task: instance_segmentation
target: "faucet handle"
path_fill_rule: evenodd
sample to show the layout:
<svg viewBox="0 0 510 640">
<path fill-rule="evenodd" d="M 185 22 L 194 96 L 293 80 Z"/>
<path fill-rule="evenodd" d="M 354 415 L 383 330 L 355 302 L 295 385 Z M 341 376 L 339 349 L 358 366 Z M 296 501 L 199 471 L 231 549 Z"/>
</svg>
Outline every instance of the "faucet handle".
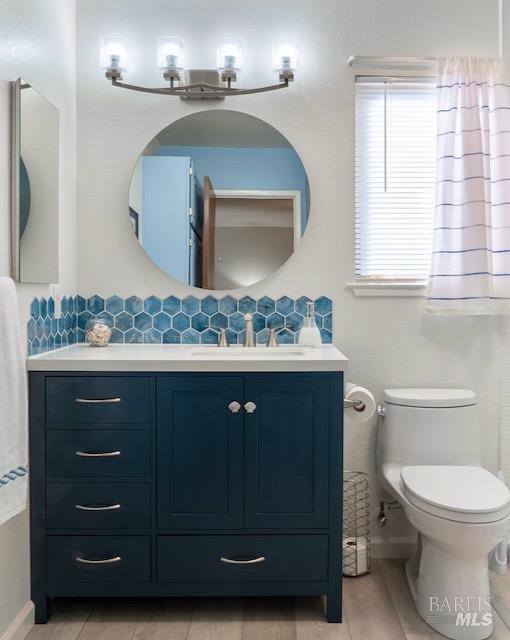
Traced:
<svg viewBox="0 0 510 640">
<path fill-rule="evenodd" d="M 276 327 L 271 327 L 266 345 L 268 347 L 275 347 L 279 346 L 278 334 L 285 329 L 287 329 L 287 325 L 283 324 Z"/>
<path fill-rule="evenodd" d="M 219 327 L 209 324 L 208 328 L 209 328 L 216 332 L 218 336 L 218 341 L 217 346 L 220 347 L 226 347 L 230 346 L 228 340 L 226 332 L 226 329 L 222 327 Z"/>
</svg>

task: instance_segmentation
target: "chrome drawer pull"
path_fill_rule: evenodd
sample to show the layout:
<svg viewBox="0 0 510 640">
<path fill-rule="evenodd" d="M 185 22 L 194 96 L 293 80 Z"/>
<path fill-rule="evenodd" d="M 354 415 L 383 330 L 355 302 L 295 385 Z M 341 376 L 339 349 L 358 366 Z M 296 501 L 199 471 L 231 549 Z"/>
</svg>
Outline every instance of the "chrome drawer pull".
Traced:
<svg viewBox="0 0 510 640">
<path fill-rule="evenodd" d="M 99 506 L 91 506 L 76 504 L 75 507 L 76 509 L 84 511 L 110 511 L 117 510 L 121 508 L 121 504 L 115 504 Z"/>
<path fill-rule="evenodd" d="M 119 556 L 115 556 L 115 557 L 97 560 L 92 560 L 81 557 L 77 557 L 75 561 L 85 564 L 90 564 L 94 565 L 99 564 L 111 564 L 120 562 L 123 559 Z"/>
<path fill-rule="evenodd" d="M 222 557 L 221 556 L 220 560 L 225 563 L 230 564 L 243 565 L 256 564 L 264 562 L 266 558 L 262 556 L 254 558 L 245 560 Z"/>
<path fill-rule="evenodd" d="M 89 452 L 77 451 L 76 450 L 75 455 L 81 457 L 116 457 L 121 455 L 121 451 L 116 450 L 118 451 L 102 452 Z"/>
<path fill-rule="evenodd" d="M 110 404 L 119 403 L 122 401 L 120 397 L 115 397 L 117 398 L 95 399 L 75 398 L 75 402 L 79 403 L 92 404 Z"/>
</svg>

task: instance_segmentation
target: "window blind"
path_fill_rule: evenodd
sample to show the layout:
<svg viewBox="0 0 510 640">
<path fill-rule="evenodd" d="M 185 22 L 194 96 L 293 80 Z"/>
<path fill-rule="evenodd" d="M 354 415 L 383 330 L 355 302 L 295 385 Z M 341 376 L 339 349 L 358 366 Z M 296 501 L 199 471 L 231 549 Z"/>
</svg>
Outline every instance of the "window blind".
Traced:
<svg viewBox="0 0 510 640">
<path fill-rule="evenodd" d="M 436 149 L 436 90 L 432 80 L 412 81 L 408 79 L 357 77 L 356 85 L 356 277 L 363 278 L 402 280 L 408 279 L 419 280 L 427 278 L 430 264 L 434 208 Z"/>
</svg>

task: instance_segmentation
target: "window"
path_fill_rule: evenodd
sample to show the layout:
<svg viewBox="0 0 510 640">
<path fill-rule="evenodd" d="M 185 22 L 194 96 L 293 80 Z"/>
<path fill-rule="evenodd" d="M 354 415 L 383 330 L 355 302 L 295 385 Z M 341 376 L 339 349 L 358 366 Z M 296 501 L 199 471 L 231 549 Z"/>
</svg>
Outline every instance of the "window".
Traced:
<svg viewBox="0 0 510 640">
<path fill-rule="evenodd" d="M 422 281 L 428 277 L 431 250 L 434 208 L 436 143 L 436 93 L 432 79 L 414 80 L 403 78 L 364 77 L 356 77 L 356 264 L 355 271 L 357 279 L 412 281 Z"/>
</svg>

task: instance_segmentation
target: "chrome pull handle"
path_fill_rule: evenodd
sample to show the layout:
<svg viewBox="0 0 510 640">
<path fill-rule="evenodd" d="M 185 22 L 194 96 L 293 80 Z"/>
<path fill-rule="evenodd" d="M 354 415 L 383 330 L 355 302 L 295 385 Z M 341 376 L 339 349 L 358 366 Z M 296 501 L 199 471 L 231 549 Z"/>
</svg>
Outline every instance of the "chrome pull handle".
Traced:
<svg viewBox="0 0 510 640">
<path fill-rule="evenodd" d="M 118 451 L 102 452 L 89 452 L 77 451 L 76 450 L 75 455 L 81 457 L 117 457 L 121 455 L 121 451 L 116 450 Z"/>
<path fill-rule="evenodd" d="M 97 506 L 91 506 L 78 504 L 74 505 L 77 510 L 98 512 L 96 511 L 112 511 L 117 510 L 121 508 L 121 504 L 118 503 L 116 504 Z"/>
<path fill-rule="evenodd" d="M 244 408 L 247 414 L 253 414 L 257 408 L 255 403 L 250 401 L 245 403 Z"/>
<path fill-rule="evenodd" d="M 93 399 L 79 398 L 75 398 L 75 402 L 79 403 L 88 404 L 114 404 L 119 403 L 123 400 L 119 397 L 115 397 L 116 398 Z"/>
<path fill-rule="evenodd" d="M 104 564 L 112 564 L 120 562 L 122 560 L 121 556 L 117 556 L 109 558 L 94 560 L 81 557 L 76 557 L 76 561 L 83 564 L 99 565 Z"/>
<path fill-rule="evenodd" d="M 234 414 L 239 412 L 241 408 L 241 404 L 240 403 L 236 401 L 232 401 L 228 406 L 228 409 Z"/>
<path fill-rule="evenodd" d="M 221 562 L 229 564 L 243 565 L 247 565 L 256 564 L 264 562 L 266 558 L 263 556 L 253 558 L 245 559 L 228 558 L 224 557 L 220 558 Z"/>
</svg>

